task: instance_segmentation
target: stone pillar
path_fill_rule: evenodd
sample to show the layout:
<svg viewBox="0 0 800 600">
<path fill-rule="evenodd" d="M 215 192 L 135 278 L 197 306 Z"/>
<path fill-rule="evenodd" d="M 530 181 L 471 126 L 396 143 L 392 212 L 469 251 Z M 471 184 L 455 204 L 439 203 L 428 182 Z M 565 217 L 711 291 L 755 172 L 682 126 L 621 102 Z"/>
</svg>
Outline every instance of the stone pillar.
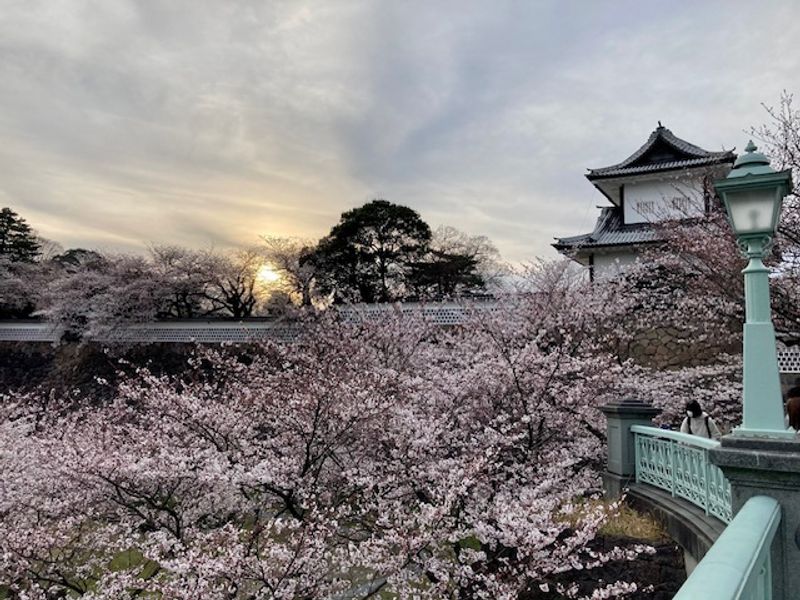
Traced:
<svg viewBox="0 0 800 600">
<path fill-rule="evenodd" d="M 606 471 L 603 475 L 604 489 L 607 497 L 616 500 L 635 477 L 635 455 L 634 434 L 630 432 L 630 427 L 634 425 L 652 426 L 652 418 L 662 411 L 640 400 L 630 398 L 604 405 L 600 409 L 607 417 L 607 432 L 608 462 Z"/>
<path fill-rule="evenodd" d="M 711 462 L 719 466 L 732 485 L 732 506 L 734 516 L 749 498 L 759 495 L 771 496 L 781 504 L 781 519 L 771 551 L 773 582 L 773 600 L 792 600 L 800 597 L 800 441 L 745 437 L 729 435 L 722 438 L 720 447 L 708 451 Z"/>
</svg>

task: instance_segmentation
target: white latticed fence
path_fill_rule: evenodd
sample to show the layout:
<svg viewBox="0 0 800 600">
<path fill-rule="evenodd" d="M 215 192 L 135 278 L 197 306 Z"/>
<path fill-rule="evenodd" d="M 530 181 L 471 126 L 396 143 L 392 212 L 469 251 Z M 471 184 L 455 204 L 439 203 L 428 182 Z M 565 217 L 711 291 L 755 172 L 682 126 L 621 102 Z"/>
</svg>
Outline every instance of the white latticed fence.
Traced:
<svg viewBox="0 0 800 600">
<path fill-rule="evenodd" d="M 131 325 L 121 327 L 97 340 L 104 342 L 147 343 L 161 342 L 168 343 L 215 343 L 230 342 L 239 343 L 270 339 L 282 341 L 294 341 L 301 333 L 303 328 L 288 321 L 264 319 L 249 319 L 240 321 L 222 320 L 202 320 L 168 321 Z M 451 326 L 463 324 L 470 310 L 493 312 L 497 310 L 497 303 L 484 301 L 476 304 L 464 305 L 453 302 L 431 303 L 400 303 L 392 305 L 358 305 L 339 309 L 340 318 L 349 323 L 384 319 L 393 314 L 418 315 L 434 325 Z M 33 342 L 58 342 L 64 332 L 51 324 L 34 321 L 0 321 L 0 341 Z"/>
<path fill-rule="evenodd" d="M 53 342 L 58 341 L 61 337 L 61 330 L 51 324 L 32 321 L 8 321 L 4 322 L 0 322 L 0 341 L 33 342 Z"/>
<path fill-rule="evenodd" d="M 777 355 L 780 373 L 795 373 L 800 374 L 800 351 L 795 349 L 779 351 Z"/>
<path fill-rule="evenodd" d="M 100 340 L 105 342 L 146 343 L 160 342 L 167 343 L 221 343 L 225 342 L 242 343 L 271 339 L 287 342 L 295 340 L 300 333 L 300 327 L 278 321 L 243 321 L 239 322 L 213 321 L 186 321 L 184 322 L 169 322 L 135 325 L 120 329 Z"/>
<path fill-rule="evenodd" d="M 239 320 L 202 320 L 168 321 L 131 325 L 117 330 L 99 340 L 104 342 L 145 343 L 220 343 L 224 342 L 241 343 L 270 339 L 288 342 L 295 340 L 302 332 L 302 327 L 283 320 L 257 319 Z M 471 312 L 492 313 L 499 310 L 498 302 L 490 300 L 465 303 L 448 302 L 359 305 L 338 308 L 340 316 L 345 322 L 377 321 L 393 314 L 411 315 L 416 314 L 433 324 L 444 326 L 454 326 L 463 324 Z M 63 331 L 54 325 L 38 321 L 0 321 L 0 341 L 19 342 L 57 342 L 63 337 Z M 800 373 L 800 350 L 790 349 L 777 352 L 780 373 Z"/>
</svg>

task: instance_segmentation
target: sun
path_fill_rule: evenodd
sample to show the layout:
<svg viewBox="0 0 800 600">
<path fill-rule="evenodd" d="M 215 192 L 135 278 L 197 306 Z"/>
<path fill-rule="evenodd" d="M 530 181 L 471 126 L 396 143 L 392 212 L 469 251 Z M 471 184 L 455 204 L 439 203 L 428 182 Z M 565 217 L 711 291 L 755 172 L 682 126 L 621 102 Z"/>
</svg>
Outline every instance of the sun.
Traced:
<svg viewBox="0 0 800 600">
<path fill-rule="evenodd" d="M 256 276 L 259 281 L 265 284 L 271 284 L 276 282 L 280 280 L 281 278 L 280 274 L 275 271 L 270 265 L 264 264 L 259 268 Z"/>
</svg>

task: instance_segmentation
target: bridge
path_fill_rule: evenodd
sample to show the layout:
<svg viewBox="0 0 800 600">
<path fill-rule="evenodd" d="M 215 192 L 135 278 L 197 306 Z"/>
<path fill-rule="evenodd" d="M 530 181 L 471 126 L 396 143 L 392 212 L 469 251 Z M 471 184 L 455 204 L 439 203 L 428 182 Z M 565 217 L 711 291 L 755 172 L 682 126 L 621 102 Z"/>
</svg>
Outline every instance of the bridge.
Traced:
<svg viewBox="0 0 800 600">
<path fill-rule="evenodd" d="M 608 467 L 603 479 L 607 497 L 616 498 L 625 493 L 630 503 L 655 515 L 664 525 L 670 535 L 684 550 L 689 577 L 675 598 L 682 600 L 763 600 L 800 598 L 800 497 L 800 445 L 799 441 L 737 439 L 727 436 L 721 442 L 653 427 L 651 420 L 660 411 L 635 399 L 602 406 L 608 422 Z"/>
</svg>

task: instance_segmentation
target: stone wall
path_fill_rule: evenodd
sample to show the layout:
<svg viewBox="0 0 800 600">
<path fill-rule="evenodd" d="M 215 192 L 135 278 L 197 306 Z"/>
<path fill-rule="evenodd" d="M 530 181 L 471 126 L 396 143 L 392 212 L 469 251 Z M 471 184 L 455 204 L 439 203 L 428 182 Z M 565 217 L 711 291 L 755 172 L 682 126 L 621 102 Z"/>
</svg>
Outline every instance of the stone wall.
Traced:
<svg viewBox="0 0 800 600">
<path fill-rule="evenodd" d="M 732 332 L 728 343 L 720 344 L 718 339 L 699 339 L 691 337 L 676 328 L 670 327 L 660 328 L 640 331 L 629 345 L 620 352 L 622 359 L 631 359 L 638 364 L 649 367 L 660 369 L 670 369 L 707 364 L 713 362 L 720 353 L 737 354 L 742 353 L 741 336 Z"/>
</svg>

